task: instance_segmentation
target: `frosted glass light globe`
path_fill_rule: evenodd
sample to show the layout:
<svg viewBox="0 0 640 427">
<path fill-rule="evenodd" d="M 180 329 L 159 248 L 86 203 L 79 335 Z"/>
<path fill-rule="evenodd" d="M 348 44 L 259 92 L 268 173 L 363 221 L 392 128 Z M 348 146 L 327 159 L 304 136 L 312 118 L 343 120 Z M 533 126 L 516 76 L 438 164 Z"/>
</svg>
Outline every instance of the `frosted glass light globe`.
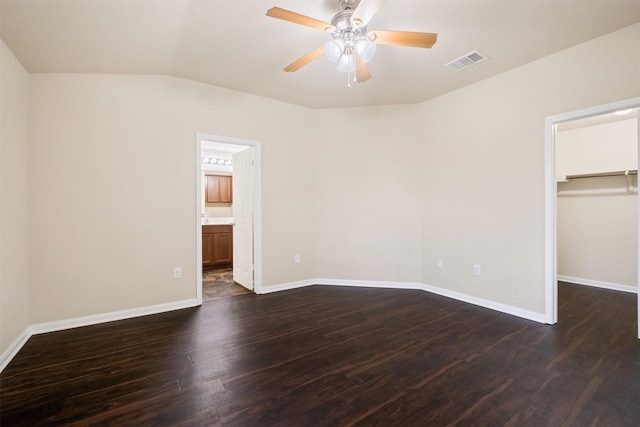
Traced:
<svg viewBox="0 0 640 427">
<path fill-rule="evenodd" d="M 325 44 L 325 48 L 324 49 L 326 57 L 332 62 L 337 62 L 340 58 L 344 49 L 344 42 L 338 39 L 336 40 L 331 40 Z"/>
<path fill-rule="evenodd" d="M 357 41 L 356 47 L 356 51 L 364 63 L 369 62 L 373 57 L 376 51 L 376 44 L 364 39 Z"/>
<path fill-rule="evenodd" d="M 354 56 L 350 54 L 343 54 L 340 58 L 337 67 L 338 71 L 345 72 L 353 72 L 355 69 L 355 63 Z"/>
</svg>

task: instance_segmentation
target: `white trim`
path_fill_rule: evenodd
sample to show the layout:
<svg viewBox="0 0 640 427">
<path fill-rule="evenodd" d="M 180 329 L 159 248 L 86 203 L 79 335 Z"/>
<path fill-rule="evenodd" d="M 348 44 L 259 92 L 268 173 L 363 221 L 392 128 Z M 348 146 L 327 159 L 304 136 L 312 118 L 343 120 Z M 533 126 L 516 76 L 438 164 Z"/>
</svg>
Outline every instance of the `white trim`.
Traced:
<svg viewBox="0 0 640 427">
<path fill-rule="evenodd" d="M 69 329 L 120 320 L 167 312 L 182 309 L 195 307 L 202 305 L 195 299 L 189 299 L 180 301 L 119 311 L 62 320 L 58 321 L 35 324 L 30 326 L 31 334 L 33 335 Z"/>
<path fill-rule="evenodd" d="M 533 312 L 516 307 L 487 300 L 418 282 L 400 282 L 328 279 L 310 279 L 300 281 L 284 283 L 260 288 L 259 294 L 264 294 L 311 286 L 318 286 L 322 285 L 417 290 L 421 290 L 474 305 L 541 323 L 545 323 L 545 318 L 543 314 Z M 0 373 L 4 369 L 32 335 L 115 321 L 200 306 L 202 302 L 195 299 L 186 300 L 152 306 L 119 311 L 32 325 L 23 332 L 0 358 Z"/>
<path fill-rule="evenodd" d="M 558 275 L 558 280 L 575 284 L 607 289 L 612 290 L 625 292 L 632 293 L 638 293 L 638 288 L 633 286 L 619 284 L 608 282 L 572 277 L 573 276 Z"/>
<path fill-rule="evenodd" d="M 417 282 L 397 282 L 330 279 L 311 279 L 262 287 L 255 293 L 264 294 L 312 286 L 319 286 L 323 285 L 416 290 L 421 290 L 467 303 L 541 323 L 545 323 L 544 315 L 515 307 L 471 296 L 461 293 Z M 115 321 L 199 306 L 202 302 L 195 299 L 120 311 L 32 325 L 23 332 L 0 358 L 0 373 L 5 368 L 32 335 Z"/>
<path fill-rule="evenodd" d="M 547 323 L 544 314 L 534 312 L 517 307 L 492 301 L 445 289 L 425 284 L 422 289 L 429 292 L 478 306 L 533 321 L 540 323 Z"/>
<path fill-rule="evenodd" d="M 305 280 L 293 282 L 284 283 L 275 285 L 261 287 L 260 292 L 255 291 L 258 294 L 265 294 L 283 291 L 306 287 L 316 284 L 316 280 L 310 279 L 312 280 Z"/>
<path fill-rule="evenodd" d="M 557 200 L 556 164 L 555 160 L 556 142 L 555 140 L 556 122 L 548 117 L 545 121 L 545 251 L 544 258 L 545 272 L 544 276 L 545 280 L 545 323 L 549 324 L 553 324 L 557 323 L 558 316 L 557 309 L 557 256 L 556 252 L 557 248 L 556 240 L 557 230 L 557 210 L 556 206 Z"/>
<path fill-rule="evenodd" d="M 261 287 L 259 294 L 265 294 L 312 286 L 340 286 L 420 290 L 474 305 L 533 321 L 540 323 L 548 323 L 546 315 L 534 312 L 509 305 L 479 298 L 462 293 L 418 282 L 401 282 L 329 279 L 310 279 Z M 196 299 L 192 299 L 157 305 L 82 317 L 32 325 L 25 330 L 0 357 L 0 373 L 5 368 L 32 335 L 68 329 L 102 323 L 167 312 L 175 310 L 200 306 L 201 302 Z M 632 286 L 622 285 L 564 276 L 558 276 L 559 280 L 585 285 L 633 293 L 637 293 L 637 289 Z"/>
<path fill-rule="evenodd" d="M 357 287 L 384 288 L 415 290 L 422 290 L 424 285 L 422 283 L 414 282 L 400 282 L 378 281 L 352 280 L 332 279 L 316 279 L 314 284 L 319 285 L 344 286 Z"/>
<path fill-rule="evenodd" d="M 196 307 L 202 304 L 195 299 L 186 300 L 138 308 L 100 314 L 68 319 L 58 321 L 35 324 L 26 328 L 11 345 L 0 357 L 0 372 L 2 372 L 28 340 L 34 335 L 103 323 L 168 312 L 181 309 Z"/>
<path fill-rule="evenodd" d="M 261 143 L 260 141 L 212 135 L 203 133 L 196 133 L 196 173 L 197 177 L 196 212 L 196 231 L 197 241 L 196 245 L 197 249 L 196 265 L 197 283 L 197 298 L 202 303 L 202 247 L 201 224 L 202 205 L 201 194 L 201 140 L 253 147 L 255 149 L 254 174 L 254 191 L 253 210 L 254 216 L 253 220 L 254 232 L 253 258 L 254 272 L 254 278 L 253 289 L 255 293 L 265 293 L 261 291 L 262 285 L 262 164 Z"/>
<path fill-rule="evenodd" d="M 339 279 L 312 279 L 263 287 L 262 293 L 268 293 L 288 290 L 308 286 L 319 286 L 323 285 L 334 286 L 366 287 L 373 288 L 385 288 L 415 290 L 421 290 L 474 305 L 479 306 L 507 314 L 541 323 L 547 323 L 544 314 L 534 312 L 516 307 L 487 300 L 426 284 L 417 282 L 399 282 L 377 281 L 349 280 Z"/>
<path fill-rule="evenodd" d="M 30 327 L 27 327 L 11 344 L 8 348 L 0 357 L 0 374 L 16 355 L 20 351 L 24 345 L 32 335 Z"/>
<path fill-rule="evenodd" d="M 202 265 L 202 187 L 202 148 L 201 139 L 197 133 L 196 136 L 196 150 L 195 154 L 196 170 L 196 221 L 195 220 L 196 227 L 196 298 L 199 303 L 202 304 L 202 278 L 203 274 Z"/>
<path fill-rule="evenodd" d="M 545 322 L 551 324 L 557 323 L 557 275 L 557 191 L 555 159 L 556 155 L 556 137 L 555 133 L 556 125 L 560 123 L 609 113 L 619 110 L 631 108 L 640 108 L 640 96 L 630 99 L 548 117 L 545 120 L 545 245 L 544 263 L 545 297 Z M 638 307 L 638 319 L 640 319 L 640 293 L 638 293 L 639 302 Z M 640 339 L 640 322 L 638 322 L 638 336 Z M 640 226 L 639 231 L 639 251 L 640 249 Z M 638 273 L 640 278 L 640 265 L 638 265 Z M 640 225 L 640 213 L 638 221 Z"/>
</svg>

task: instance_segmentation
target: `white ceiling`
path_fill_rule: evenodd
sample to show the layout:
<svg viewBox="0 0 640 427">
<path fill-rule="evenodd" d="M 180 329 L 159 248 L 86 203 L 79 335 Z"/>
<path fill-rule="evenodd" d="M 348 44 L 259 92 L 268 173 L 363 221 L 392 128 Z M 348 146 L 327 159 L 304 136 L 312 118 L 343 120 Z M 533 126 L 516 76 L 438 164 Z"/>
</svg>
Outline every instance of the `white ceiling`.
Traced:
<svg viewBox="0 0 640 427">
<path fill-rule="evenodd" d="M 438 41 L 432 49 L 380 46 L 369 66 L 373 77 L 370 81 L 346 88 L 346 75 L 335 70 L 335 65 L 322 56 L 294 73 L 286 73 L 281 68 L 321 45 L 331 37 L 324 32 L 265 16 L 267 9 L 277 6 L 328 22 L 339 9 L 337 0 L 170 0 L 0 0 L 1 37 L 30 73 L 120 73 L 172 75 L 313 108 L 324 108 L 421 102 L 442 94 L 640 21 L 640 0 L 504 0 L 500 1 L 478 0 L 387 0 L 368 26 L 369 30 L 377 29 L 434 32 L 438 33 Z M 463 72 L 450 71 L 444 64 L 476 49 L 491 59 Z"/>
</svg>

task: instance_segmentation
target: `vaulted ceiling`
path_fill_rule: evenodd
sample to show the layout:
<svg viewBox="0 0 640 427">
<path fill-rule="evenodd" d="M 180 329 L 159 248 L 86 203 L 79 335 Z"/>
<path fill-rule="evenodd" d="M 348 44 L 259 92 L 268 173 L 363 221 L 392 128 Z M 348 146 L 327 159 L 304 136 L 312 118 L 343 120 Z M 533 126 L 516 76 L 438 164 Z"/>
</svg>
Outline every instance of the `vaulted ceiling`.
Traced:
<svg viewBox="0 0 640 427">
<path fill-rule="evenodd" d="M 227 0 L 0 0 L 0 36 L 30 73 L 96 73 L 167 74 L 313 108 L 325 108 L 421 102 L 640 21 L 640 0 L 503 0 L 499 1 L 483 0 L 387 0 L 368 25 L 369 29 L 400 30 L 438 33 L 438 40 L 432 49 L 401 47 L 380 45 L 369 66 L 372 76 L 370 81 L 347 88 L 347 77 L 323 56 L 294 73 L 286 73 L 281 69 L 299 57 L 324 44 L 330 37 L 327 33 L 266 16 L 267 9 L 277 6 L 328 22 L 339 9 L 337 0 Z M 452 71 L 443 64 L 477 49 L 491 59 L 461 72 Z"/>
</svg>

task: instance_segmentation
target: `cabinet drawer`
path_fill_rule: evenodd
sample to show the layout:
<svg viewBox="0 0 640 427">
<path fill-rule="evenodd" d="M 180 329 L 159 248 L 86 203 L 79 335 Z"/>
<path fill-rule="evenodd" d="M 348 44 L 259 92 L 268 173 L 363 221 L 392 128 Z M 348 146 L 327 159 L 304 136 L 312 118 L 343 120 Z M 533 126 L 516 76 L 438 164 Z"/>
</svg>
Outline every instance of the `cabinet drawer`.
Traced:
<svg viewBox="0 0 640 427">
<path fill-rule="evenodd" d="M 232 233 L 232 226 L 228 224 L 221 225 L 219 224 L 214 224 L 212 225 L 203 225 L 202 228 L 202 232 L 203 234 L 224 233 Z"/>
</svg>

